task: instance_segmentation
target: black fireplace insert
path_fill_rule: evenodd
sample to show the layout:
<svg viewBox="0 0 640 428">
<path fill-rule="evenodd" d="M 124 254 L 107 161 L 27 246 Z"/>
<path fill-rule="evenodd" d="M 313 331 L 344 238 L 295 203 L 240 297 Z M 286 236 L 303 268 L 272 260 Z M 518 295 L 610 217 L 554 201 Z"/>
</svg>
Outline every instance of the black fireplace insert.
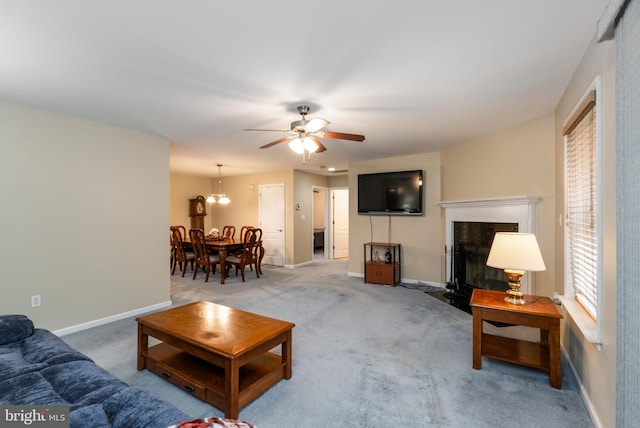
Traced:
<svg viewBox="0 0 640 428">
<path fill-rule="evenodd" d="M 487 266 L 486 263 L 494 236 L 496 232 L 518 232 L 518 223 L 457 222 L 453 223 L 453 244 L 451 250 L 451 275 L 447 283 L 447 289 L 458 296 L 469 299 L 474 289 L 479 288 L 492 290 L 505 291 L 509 288 L 507 278 L 502 270 Z"/>
</svg>

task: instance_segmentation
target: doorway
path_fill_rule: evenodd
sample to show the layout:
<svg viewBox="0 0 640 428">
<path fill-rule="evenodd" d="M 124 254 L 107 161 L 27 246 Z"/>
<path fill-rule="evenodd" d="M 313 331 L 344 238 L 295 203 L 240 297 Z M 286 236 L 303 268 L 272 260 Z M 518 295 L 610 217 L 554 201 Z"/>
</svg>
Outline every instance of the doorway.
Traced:
<svg viewBox="0 0 640 428">
<path fill-rule="evenodd" d="M 328 250 L 329 246 L 328 241 L 328 233 L 329 229 L 328 220 L 328 188 L 313 186 L 313 207 L 312 214 L 313 212 L 312 225 L 313 229 L 312 248 L 313 259 L 324 259 L 328 258 Z"/>
<path fill-rule="evenodd" d="M 313 229 L 312 252 L 314 259 L 348 259 L 349 245 L 349 205 L 348 188 L 342 188 L 330 189 L 322 187 L 313 186 L 313 214 L 312 225 Z"/>
</svg>

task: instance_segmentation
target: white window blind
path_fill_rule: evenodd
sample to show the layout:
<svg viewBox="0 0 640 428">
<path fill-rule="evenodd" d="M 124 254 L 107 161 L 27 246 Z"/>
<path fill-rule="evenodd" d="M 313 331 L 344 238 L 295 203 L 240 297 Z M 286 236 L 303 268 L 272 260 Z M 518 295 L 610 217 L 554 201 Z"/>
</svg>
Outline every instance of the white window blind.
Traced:
<svg viewBox="0 0 640 428">
<path fill-rule="evenodd" d="M 575 298 L 593 318 L 597 320 L 598 298 L 598 238 L 597 157 L 597 143 L 595 91 L 591 91 L 564 128 L 566 151 L 566 221 L 568 245 L 568 279 L 575 293 Z"/>
</svg>

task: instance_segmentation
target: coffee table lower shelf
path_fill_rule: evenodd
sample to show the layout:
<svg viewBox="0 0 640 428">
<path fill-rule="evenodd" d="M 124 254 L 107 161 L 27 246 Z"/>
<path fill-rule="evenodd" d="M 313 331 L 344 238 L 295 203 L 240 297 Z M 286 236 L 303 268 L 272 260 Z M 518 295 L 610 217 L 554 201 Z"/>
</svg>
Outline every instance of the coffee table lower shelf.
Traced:
<svg viewBox="0 0 640 428">
<path fill-rule="evenodd" d="M 224 369 L 165 343 L 161 343 L 148 349 L 145 355 L 147 369 L 194 396 L 226 412 L 229 406 L 229 401 L 225 392 L 225 373 Z M 268 352 L 239 368 L 238 408 L 242 408 L 252 401 L 283 377 L 285 366 L 280 355 Z"/>
</svg>

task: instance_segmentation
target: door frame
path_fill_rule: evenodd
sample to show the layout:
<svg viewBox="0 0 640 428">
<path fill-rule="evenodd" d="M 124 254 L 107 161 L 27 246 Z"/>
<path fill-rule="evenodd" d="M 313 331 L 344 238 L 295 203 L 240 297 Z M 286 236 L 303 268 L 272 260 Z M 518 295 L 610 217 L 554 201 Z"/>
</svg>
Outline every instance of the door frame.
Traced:
<svg viewBox="0 0 640 428">
<path fill-rule="evenodd" d="M 313 190 L 322 190 L 324 193 L 324 224 L 323 224 L 325 236 L 323 241 L 323 259 L 329 259 L 329 248 L 331 248 L 329 238 L 330 240 L 331 233 L 329 217 L 330 199 L 330 188 L 322 186 L 312 185 L 312 206 L 311 213 L 312 217 L 311 222 L 311 232 L 313 237 L 314 231 L 314 227 L 315 221 L 314 217 L 315 209 L 315 199 L 313 196 Z M 314 239 L 311 239 L 311 247 L 312 261 L 315 256 Z"/>
</svg>

